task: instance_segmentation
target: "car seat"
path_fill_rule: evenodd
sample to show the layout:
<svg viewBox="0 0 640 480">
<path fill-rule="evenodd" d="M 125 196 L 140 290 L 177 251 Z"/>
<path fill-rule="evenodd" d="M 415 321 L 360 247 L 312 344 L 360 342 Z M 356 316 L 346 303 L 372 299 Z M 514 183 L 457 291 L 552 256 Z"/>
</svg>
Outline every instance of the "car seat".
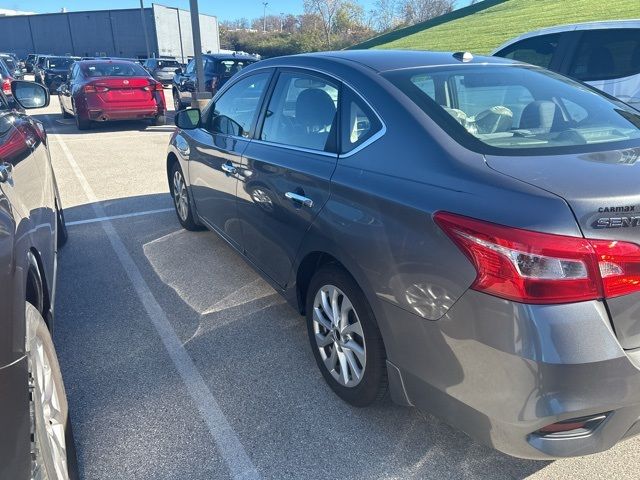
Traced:
<svg viewBox="0 0 640 480">
<path fill-rule="evenodd" d="M 334 121 L 336 113 L 336 107 L 331 97 L 326 91 L 315 88 L 309 88 L 301 92 L 297 98 L 295 108 L 295 116 L 296 132 L 294 136 L 294 140 L 296 145 L 315 149 L 324 150 L 329 134 L 330 127 Z"/>
<path fill-rule="evenodd" d="M 560 119 L 561 112 L 555 103 L 551 101 L 535 101 L 528 104 L 523 110 L 520 120 L 519 128 L 528 130 L 539 131 L 546 133 L 552 131 Z"/>
</svg>

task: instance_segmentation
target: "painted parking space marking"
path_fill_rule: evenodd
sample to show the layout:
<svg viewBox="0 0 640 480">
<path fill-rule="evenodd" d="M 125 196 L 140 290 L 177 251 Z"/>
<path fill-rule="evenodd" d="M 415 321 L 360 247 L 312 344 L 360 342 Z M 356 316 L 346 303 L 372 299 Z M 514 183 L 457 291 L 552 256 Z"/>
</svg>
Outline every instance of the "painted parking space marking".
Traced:
<svg viewBox="0 0 640 480">
<path fill-rule="evenodd" d="M 86 224 L 97 223 L 108 221 L 133 217 L 149 215 L 168 212 L 173 212 L 175 208 L 163 208 L 165 209 L 160 209 L 137 212 L 132 212 L 132 213 L 116 215 L 99 217 L 81 220 L 66 222 L 67 227 L 68 226 L 82 225 Z"/>
<path fill-rule="evenodd" d="M 171 325 L 165 312 L 155 298 L 139 269 L 110 220 L 105 220 L 100 223 L 109 241 L 147 314 L 184 384 L 186 389 L 209 431 L 220 454 L 234 480 L 257 480 L 261 477 L 202 376 Z M 52 133 L 51 137 L 59 144 L 66 160 L 74 173 L 94 211 L 98 219 L 108 217 L 99 200 L 80 168 L 72 153 L 60 135 Z"/>
</svg>

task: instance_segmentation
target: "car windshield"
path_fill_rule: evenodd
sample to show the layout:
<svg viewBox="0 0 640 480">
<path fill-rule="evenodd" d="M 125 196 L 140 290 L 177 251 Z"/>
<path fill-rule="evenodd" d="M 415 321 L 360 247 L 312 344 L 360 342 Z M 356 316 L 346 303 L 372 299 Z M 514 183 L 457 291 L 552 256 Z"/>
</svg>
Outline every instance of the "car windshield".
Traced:
<svg viewBox="0 0 640 480">
<path fill-rule="evenodd" d="M 47 64 L 47 68 L 52 69 L 68 69 L 75 60 L 73 58 L 65 57 L 54 57 L 48 59 Z"/>
<path fill-rule="evenodd" d="M 139 64 L 131 62 L 106 62 L 87 63 L 83 67 L 83 73 L 88 77 L 112 77 L 116 76 L 131 77 L 147 77 L 148 73 Z"/>
<path fill-rule="evenodd" d="M 177 61 L 171 60 L 162 60 L 157 62 L 157 67 L 158 69 L 169 68 L 176 69 L 180 67 L 180 65 Z"/>
<path fill-rule="evenodd" d="M 457 67 L 439 67 L 399 70 L 383 74 L 456 140 L 467 147 L 485 153 L 506 154 L 541 154 L 545 148 L 548 153 L 583 152 L 615 147 L 614 143 L 628 144 L 631 140 L 635 147 L 640 139 L 640 112 L 623 103 L 555 73 L 534 67 L 499 65 L 466 65 Z"/>
</svg>

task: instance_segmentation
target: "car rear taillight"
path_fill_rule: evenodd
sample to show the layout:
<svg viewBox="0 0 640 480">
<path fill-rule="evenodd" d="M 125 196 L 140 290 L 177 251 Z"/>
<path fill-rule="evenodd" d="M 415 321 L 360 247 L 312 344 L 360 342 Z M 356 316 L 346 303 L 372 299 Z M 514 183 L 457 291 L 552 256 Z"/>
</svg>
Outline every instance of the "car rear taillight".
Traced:
<svg viewBox="0 0 640 480">
<path fill-rule="evenodd" d="M 148 85 L 148 86 L 143 87 L 143 90 L 148 91 L 164 91 L 164 88 L 162 84 L 158 82 L 158 83 Z"/>
<path fill-rule="evenodd" d="M 211 92 L 215 92 L 216 89 L 219 81 L 218 77 L 214 76 L 211 81 L 211 87 L 210 85 L 211 91 Z"/>
<path fill-rule="evenodd" d="M 103 86 L 98 86 L 90 84 L 88 84 L 83 87 L 83 91 L 85 94 L 88 93 L 103 93 L 107 92 L 110 88 Z"/>
<path fill-rule="evenodd" d="M 11 95 L 12 94 L 11 83 L 11 79 L 5 79 L 3 80 L 2 81 L 2 89 L 3 93 L 7 95 Z"/>
<path fill-rule="evenodd" d="M 615 297 L 640 290 L 640 247 L 634 244 L 614 241 L 596 240 L 542 233 L 499 225 L 445 212 L 437 212 L 433 219 L 467 256 L 476 268 L 477 276 L 471 288 L 499 297 L 524 303 L 543 304 L 565 303 Z"/>
</svg>

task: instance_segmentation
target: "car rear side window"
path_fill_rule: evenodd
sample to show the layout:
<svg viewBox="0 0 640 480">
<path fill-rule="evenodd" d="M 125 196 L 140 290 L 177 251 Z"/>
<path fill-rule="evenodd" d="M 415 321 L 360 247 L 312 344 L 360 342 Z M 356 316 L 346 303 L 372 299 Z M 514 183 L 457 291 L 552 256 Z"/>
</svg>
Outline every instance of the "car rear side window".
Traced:
<svg viewBox="0 0 640 480">
<path fill-rule="evenodd" d="M 309 74 L 284 72 L 280 75 L 266 111 L 266 116 L 260 138 L 265 141 L 291 146 L 321 151 L 332 150 L 332 146 L 335 142 L 335 135 L 337 119 L 339 88 L 338 84 L 317 76 Z"/>
<path fill-rule="evenodd" d="M 252 75 L 240 80 L 223 93 L 215 102 L 206 129 L 212 133 L 247 137 L 259 106 L 260 100 L 270 78 L 270 73 L 265 72 Z"/>
<path fill-rule="evenodd" d="M 555 73 L 534 67 L 511 65 L 486 65 L 472 64 L 467 66 L 400 70 L 383 74 L 431 117 L 456 141 L 475 151 L 500 155 L 521 155 L 575 153 L 640 146 L 640 112 L 595 90 Z M 425 74 L 434 80 L 435 92 L 424 89 Z"/>
<path fill-rule="evenodd" d="M 549 68 L 551 64 L 554 54 L 559 44 L 560 34 L 548 34 L 525 39 L 508 46 L 495 54 L 502 57 L 535 65 L 545 68 Z"/>
<path fill-rule="evenodd" d="M 376 115 L 361 98 L 351 91 L 345 88 L 342 103 L 341 140 L 341 153 L 348 153 L 363 144 L 382 129 L 382 124 Z"/>
<path fill-rule="evenodd" d="M 568 75 L 583 81 L 595 81 L 626 77 L 640 73 L 640 29 L 614 29 L 610 30 L 601 30 L 585 31 L 582 35 L 580 42 Z"/>
</svg>

